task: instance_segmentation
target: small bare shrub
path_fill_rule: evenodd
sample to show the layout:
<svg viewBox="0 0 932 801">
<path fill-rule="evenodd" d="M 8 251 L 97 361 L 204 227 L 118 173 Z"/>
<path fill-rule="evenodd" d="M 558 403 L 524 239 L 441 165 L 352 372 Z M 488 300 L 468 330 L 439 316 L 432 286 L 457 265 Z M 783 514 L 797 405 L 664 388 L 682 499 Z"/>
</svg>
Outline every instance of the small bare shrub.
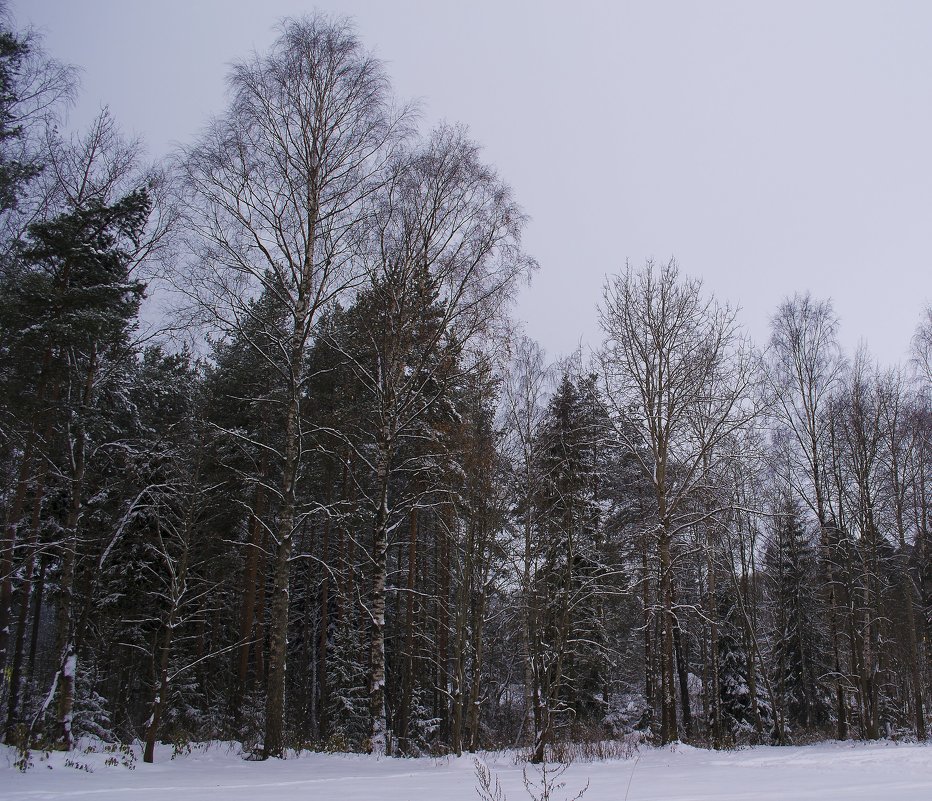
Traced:
<svg viewBox="0 0 932 801">
<path fill-rule="evenodd" d="M 477 758 L 474 763 L 477 783 L 477 793 L 482 801 L 507 801 L 500 784 L 498 776 L 493 774 L 487 766 Z"/>
<path fill-rule="evenodd" d="M 533 776 L 529 776 L 527 766 L 522 770 L 524 786 L 533 801 L 554 801 L 554 793 L 562 791 L 566 788 L 566 782 L 560 779 L 573 763 L 569 762 L 548 766 L 547 760 L 533 766 Z M 579 801 L 587 791 L 589 787 L 589 782 L 587 778 L 586 785 L 571 798 L 565 797 L 564 801 Z"/>
<path fill-rule="evenodd" d="M 572 763 L 552 764 L 545 761 L 532 767 L 530 773 L 527 765 L 521 770 L 525 789 L 532 801 L 558 801 L 557 794 L 565 790 L 566 784 L 562 777 Z M 508 801 L 501 785 L 499 779 L 484 763 L 477 759 L 474 764 L 477 783 L 477 793 L 482 801 Z M 589 788 L 589 780 L 573 797 L 561 796 L 560 801 L 580 801 Z"/>
</svg>

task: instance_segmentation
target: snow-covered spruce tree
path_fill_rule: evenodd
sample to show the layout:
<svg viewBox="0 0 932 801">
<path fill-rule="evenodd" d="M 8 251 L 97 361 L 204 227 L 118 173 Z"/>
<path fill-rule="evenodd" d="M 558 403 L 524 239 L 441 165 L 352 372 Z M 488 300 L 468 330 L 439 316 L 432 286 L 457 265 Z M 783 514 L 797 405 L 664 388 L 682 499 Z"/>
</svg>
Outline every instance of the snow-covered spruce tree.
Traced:
<svg viewBox="0 0 932 801">
<path fill-rule="evenodd" d="M 533 607 L 532 659 L 537 702 L 534 761 L 541 761 L 561 719 L 584 721 L 601 721 L 607 711 L 604 604 L 611 591 L 605 580 L 604 539 L 602 471 L 607 447 L 607 418 L 596 391 L 593 377 L 574 378 L 565 372 L 537 432 L 539 457 L 536 467 L 542 477 L 534 500 L 536 527 L 536 565 L 531 597 L 526 602 Z"/>
<path fill-rule="evenodd" d="M 823 632 L 824 622 L 819 616 L 817 548 L 806 533 L 799 503 L 787 493 L 780 503 L 774 522 L 772 535 L 765 552 L 771 626 L 771 669 L 775 691 L 791 730 L 819 728 L 828 725 L 830 712 L 830 696 L 822 680 L 828 669 L 826 661 L 827 640 Z"/>
<path fill-rule="evenodd" d="M 745 628 L 735 589 L 729 582 L 718 584 L 718 668 L 721 711 L 723 722 L 732 742 L 739 742 L 753 735 L 758 717 L 765 726 L 772 720 L 772 709 L 767 699 L 758 691 L 756 715 L 753 706 L 753 699 L 748 680 L 748 646 L 744 638 Z"/>
<path fill-rule="evenodd" d="M 99 693 L 97 688 L 102 684 L 102 678 L 96 665 L 90 664 L 85 666 L 76 678 L 73 729 L 76 738 L 88 736 L 112 743 L 116 738 L 109 701 Z"/>
<path fill-rule="evenodd" d="M 430 705 L 429 690 L 420 685 L 413 689 L 410 710 L 408 714 L 409 720 L 406 734 L 407 752 L 415 755 L 429 754 L 436 744 L 436 736 L 439 730 L 440 719 L 434 715 Z M 479 736 L 477 731 L 475 742 L 479 742 Z M 470 746 L 470 750 L 474 750 L 479 746 Z"/>
<path fill-rule="evenodd" d="M 339 751 L 345 750 L 354 751 L 362 749 L 369 736 L 369 716 L 367 678 L 365 663 L 365 649 L 360 640 L 358 631 L 348 623 L 343 624 L 337 623 L 334 628 L 331 647 L 329 651 L 327 713 L 329 724 L 326 745 L 328 749 Z"/>
<path fill-rule="evenodd" d="M 169 687 L 178 676 L 186 678 L 185 662 L 210 655 L 208 636 L 191 637 L 204 618 L 198 614 L 205 602 L 205 563 L 221 580 L 229 574 L 223 554 L 218 555 L 203 533 L 213 533 L 212 519 L 219 505 L 187 468 L 194 450 L 206 460 L 211 450 L 192 433 L 199 418 L 191 404 L 200 384 L 187 355 L 168 356 L 152 347 L 121 371 L 112 371 L 98 389 L 98 413 L 88 435 L 98 445 L 89 464 L 88 483 L 95 488 L 82 513 L 82 555 L 75 576 L 80 613 L 78 629 L 86 631 L 79 656 L 96 666 L 95 691 L 111 700 L 114 728 L 123 738 L 158 732 L 158 717 L 170 702 Z M 197 497 L 198 512 L 185 523 L 188 499 Z M 212 585 L 209 603 L 220 606 L 224 594 Z M 154 726 L 140 726 L 153 715 L 153 696 L 158 701 Z M 170 658 L 173 667 L 163 675 L 163 661 Z M 216 691 L 215 684 L 202 690 Z"/>
<path fill-rule="evenodd" d="M 210 657 L 210 648 L 200 647 L 195 654 L 183 647 L 183 635 L 191 633 L 207 614 L 206 608 L 220 599 L 224 576 L 212 570 L 210 541 L 216 521 L 216 510 L 212 489 L 205 479 L 210 453 L 210 431 L 204 419 L 197 385 L 191 373 L 177 384 L 173 418 L 163 421 L 163 436 L 152 448 L 156 468 L 149 478 L 149 508 L 145 534 L 149 572 L 153 580 L 150 599 L 147 605 L 156 634 L 152 657 L 152 682 L 149 694 L 150 710 L 145 725 L 145 762 L 151 762 L 163 715 L 181 732 L 197 735 L 206 717 L 193 700 L 199 694 L 197 676 L 191 673 L 191 667 Z M 184 375 L 184 364 L 178 373 Z"/>
</svg>

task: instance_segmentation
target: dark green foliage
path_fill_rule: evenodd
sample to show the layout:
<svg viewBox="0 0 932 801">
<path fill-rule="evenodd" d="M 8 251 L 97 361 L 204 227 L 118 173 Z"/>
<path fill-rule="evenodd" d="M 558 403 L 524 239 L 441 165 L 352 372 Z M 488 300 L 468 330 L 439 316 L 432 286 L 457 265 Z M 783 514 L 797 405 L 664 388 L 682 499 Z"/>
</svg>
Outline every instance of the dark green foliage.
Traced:
<svg viewBox="0 0 932 801">
<path fill-rule="evenodd" d="M 556 709 L 566 706 L 578 721 L 601 722 L 607 711 L 611 646 L 607 634 L 606 607 L 611 605 L 610 562 L 613 556 L 607 540 L 604 517 L 607 506 L 604 474 L 609 461 L 607 418 L 595 387 L 595 376 L 576 379 L 565 373 L 549 405 L 537 438 L 539 490 L 535 500 L 539 556 L 534 593 L 539 602 L 536 623 L 539 634 L 539 682 L 552 697 L 549 702 Z"/>
<path fill-rule="evenodd" d="M 0 213 L 15 207 L 24 183 L 39 173 L 39 165 L 32 161 L 18 158 L 10 142 L 22 136 L 22 128 L 14 110 L 20 90 L 18 79 L 24 60 L 29 56 L 29 41 L 0 26 Z"/>
<path fill-rule="evenodd" d="M 27 367 L 16 377 L 21 383 L 26 375 L 32 383 L 40 381 L 38 371 L 51 362 L 60 372 L 68 359 L 125 347 L 127 333 L 134 324 L 145 286 L 129 274 L 132 251 L 148 218 L 150 204 L 146 191 L 138 190 L 110 205 L 92 201 L 86 208 L 74 209 L 49 221 L 36 223 L 29 227 L 27 241 L 14 267 L 0 278 L 0 350 Z"/>
<path fill-rule="evenodd" d="M 40 39 L 31 29 L 16 31 L 10 27 L 6 0 L 0 4 L 0 220 L 16 209 L 31 188 L 31 183 L 41 172 L 44 166 L 43 139 L 53 124 L 61 102 L 70 94 L 73 83 L 72 70 L 49 60 L 42 51 Z M 1 249 L 5 252 L 10 243 L 4 242 Z"/>
<path fill-rule="evenodd" d="M 342 744 L 336 750 L 361 750 L 369 730 L 367 674 L 365 664 L 365 650 L 359 639 L 359 632 L 347 623 L 335 625 L 330 651 L 331 663 L 328 717 L 331 725 L 327 740 L 334 744 Z"/>
<path fill-rule="evenodd" d="M 829 721 L 829 698 L 821 677 L 827 673 L 826 658 L 826 640 L 822 632 L 822 622 L 818 619 L 817 580 L 817 554 L 804 529 L 799 505 L 790 498 L 786 498 L 774 523 L 775 535 L 769 544 L 766 556 L 771 597 L 770 604 L 773 629 L 772 661 L 775 691 L 780 695 L 790 729 L 824 727 Z"/>
<path fill-rule="evenodd" d="M 769 717 L 769 707 L 758 695 L 756 712 L 749 684 L 748 673 L 748 648 L 743 636 L 744 628 L 738 602 L 733 588 L 725 584 L 720 584 L 718 592 L 718 612 L 720 624 L 718 640 L 720 702 L 724 721 L 733 741 L 745 737 L 754 731 L 758 715 L 765 724 Z"/>
</svg>

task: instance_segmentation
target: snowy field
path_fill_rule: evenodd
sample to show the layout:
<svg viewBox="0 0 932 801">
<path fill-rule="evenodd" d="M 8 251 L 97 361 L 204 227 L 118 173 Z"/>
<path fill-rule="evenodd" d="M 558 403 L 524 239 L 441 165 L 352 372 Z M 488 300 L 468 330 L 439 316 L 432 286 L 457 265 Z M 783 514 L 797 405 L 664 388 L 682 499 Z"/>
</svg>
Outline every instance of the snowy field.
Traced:
<svg viewBox="0 0 932 801">
<path fill-rule="evenodd" d="M 347 755 L 308 754 L 283 761 L 246 762 L 229 745 L 215 745 L 172 759 L 172 748 L 162 747 L 153 766 L 136 761 L 134 769 L 104 764 L 112 755 L 96 753 L 33 755 L 34 766 L 24 774 L 14 768 L 15 752 L 0 746 L 0 797 L 6 801 L 53 799 L 132 799 L 136 801 L 263 801 L 416 801 L 420 799 L 446 801 L 477 801 L 473 758 L 400 760 Z M 680 745 L 666 749 L 641 748 L 638 759 L 574 765 L 565 773 L 566 789 L 553 795 L 554 801 L 573 796 L 589 778 L 590 786 L 583 801 L 624 801 L 656 801 L 799 800 L 838 801 L 928 801 L 932 798 L 932 746 L 886 743 L 865 744 L 831 743 L 806 747 L 760 747 L 734 752 L 709 752 Z M 499 778 L 508 801 L 528 799 L 519 768 L 509 754 L 484 757 Z M 69 758 L 79 766 L 65 766 Z"/>
</svg>

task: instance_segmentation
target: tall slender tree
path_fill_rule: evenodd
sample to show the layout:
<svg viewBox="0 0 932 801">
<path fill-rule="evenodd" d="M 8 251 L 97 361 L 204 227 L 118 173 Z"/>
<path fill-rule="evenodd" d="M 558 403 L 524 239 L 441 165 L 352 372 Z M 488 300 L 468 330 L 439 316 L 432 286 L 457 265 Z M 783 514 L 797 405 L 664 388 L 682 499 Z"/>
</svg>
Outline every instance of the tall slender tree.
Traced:
<svg viewBox="0 0 932 801">
<path fill-rule="evenodd" d="M 610 278 L 604 289 L 600 318 L 605 337 L 601 360 L 606 393 L 618 437 L 637 462 L 653 489 L 653 517 L 659 562 L 656 604 L 660 615 L 660 676 L 661 742 L 666 743 L 678 739 L 678 722 L 674 678 L 674 606 L 673 561 L 678 539 L 689 524 L 706 514 L 695 509 L 696 492 L 714 473 L 717 463 L 726 457 L 734 433 L 758 414 L 751 393 L 753 378 L 749 353 L 735 322 L 733 310 L 703 296 L 700 282 L 682 277 L 674 261 L 662 266 L 649 262 L 639 271 L 628 268 L 624 274 Z"/>
<path fill-rule="evenodd" d="M 236 64 L 230 73 L 231 107 L 185 155 L 182 164 L 190 243 L 195 254 L 193 280 L 183 282 L 183 288 L 195 302 L 196 311 L 226 331 L 243 332 L 258 308 L 250 302 L 261 290 L 277 298 L 288 319 L 276 352 L 267 356 L 284 388 L 283 403 L 274 415 L 283 433 L 281 445 L 270 454 L 279 463 L 278 518 L 271 532 L 273 549 L 269 660 L 264 751 L 266 757 L 284 754 L 285 667 L 287 648 L 291 559 L 295 537 L 303 518 L 296 490 L 306 453 L 300 406 L 308 373 L 306 353 L 322 308 L 359 281 L 353 255 L 373 192 L 382 183 L 385 166 L 409 118 L 392 110 L 388 82 L 381 64 L 364 50 L 348 22 L 318 16 L 285 21 L 271 51 Z"/>
</svg>

